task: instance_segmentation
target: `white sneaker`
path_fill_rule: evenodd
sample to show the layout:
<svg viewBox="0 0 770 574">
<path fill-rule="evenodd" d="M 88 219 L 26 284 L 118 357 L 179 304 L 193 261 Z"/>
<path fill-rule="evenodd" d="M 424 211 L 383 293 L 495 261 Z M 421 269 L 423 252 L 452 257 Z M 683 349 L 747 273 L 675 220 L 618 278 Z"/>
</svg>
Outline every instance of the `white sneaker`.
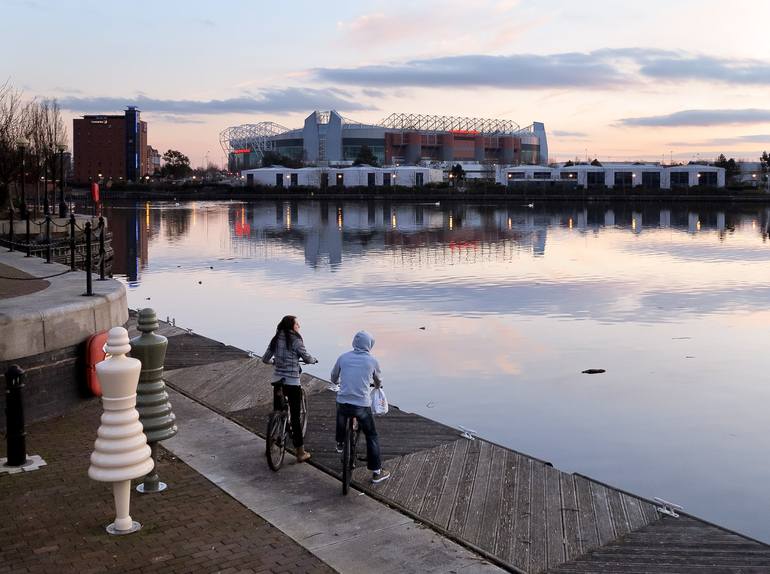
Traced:
<svg viewBox="0 0 770 574">
<path fill-rule="evenodd" d="M 330 384 L 327 388 L 327 390 L 337 393 L 340 389 L 340 385 L 338 385 Z"/>
<path fill-rule="evenodd" d="M 371 482 L 372 484 L 376 484 L 384 481 L 390 478 L 390 473 L 388 470 L 380 469 L 382 470 L 373 472 Z"/>
</svg>

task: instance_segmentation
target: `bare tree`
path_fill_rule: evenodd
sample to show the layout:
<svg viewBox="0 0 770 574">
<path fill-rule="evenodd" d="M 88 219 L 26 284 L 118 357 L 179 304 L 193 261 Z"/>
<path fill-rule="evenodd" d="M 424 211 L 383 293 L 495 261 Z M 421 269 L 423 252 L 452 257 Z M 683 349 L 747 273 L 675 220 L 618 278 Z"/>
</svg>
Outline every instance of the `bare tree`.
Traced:
<svg viewBox="0 0 770 574">
<path fill-rule="evenodd" d="M 12 207 L 11 186 L 17 179 L 20 167 L 18 143 L 21 138 L 27 135 L 27 123 L 29 108 L 23 101 L 21 92 L 13 88 L 7 81 L 0 86 L 0 209 Z"/>
<path fill-rule="evenodd" d="M 59 145 L 66 145 L 67 132 L 58 102 L 50 99 L 24 101 L 22 92 L 14 88 L 10 83 L 0 84 L 0 209 L 12 207 L 21 166 L 19 144 L 22 139 L 27 140 L 26 163 L 26 177 L 38 181 L 46 167 L 54 180 L 56 162 L 55 154 Z"/>
</svg>

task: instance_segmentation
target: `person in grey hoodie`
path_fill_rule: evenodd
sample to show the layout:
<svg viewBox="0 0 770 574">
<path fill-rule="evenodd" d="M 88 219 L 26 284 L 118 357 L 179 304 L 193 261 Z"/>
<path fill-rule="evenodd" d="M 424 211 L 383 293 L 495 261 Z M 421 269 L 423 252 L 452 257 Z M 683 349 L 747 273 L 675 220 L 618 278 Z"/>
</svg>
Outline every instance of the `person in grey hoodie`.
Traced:
<svg viewBox="0 0 770 574">
<path fill-rule="evenodd" d="M 274 358 L 274 374 L 277 380 L 273 382 L 274 394 L 274 410 L 282 410 L 284 394 L 288 400 L 291 417 L 292 438 L 295 449 L 297 462 L 304 462 L 312 456 L 304 450 L 304 446 L 300 416 L 301 408 L 301 389 L 300 380 L 301 368 L 299 362 L 300 358 L 307 364 L 314 364 L 319 361 L 309 354 L 305 348 L 303 339 L 300 333 L 300 324 L 295 316 L 288 315 L 283 317 L 262 358 L 263 362 L 267 364 Z"/>
<path fill-rule="evenodd" d="M 391 474 L 386 470 L 382 469 L 378 437 L 371 409 L 370 384 L 376 387 L 381 386 L 381 373 L 378 361 L 370 352 L 375 342 L 373 337 L 365 331 L 360 331 L 353 337 L 352 350 L 341 355 L 337 360 L 331 372 L 331 383 L 340 385 L 336 400 L 337 405 L 336 432 L 337 452 L 342 452 L 345 435 L 345 422 L 347 417 L 355 416 L 358 420 L 359 428 L 365 433 L 367 448 L 367 468 L 372 471 L 371 483 L 378 483 L 388 479 Z"/>
</svg>

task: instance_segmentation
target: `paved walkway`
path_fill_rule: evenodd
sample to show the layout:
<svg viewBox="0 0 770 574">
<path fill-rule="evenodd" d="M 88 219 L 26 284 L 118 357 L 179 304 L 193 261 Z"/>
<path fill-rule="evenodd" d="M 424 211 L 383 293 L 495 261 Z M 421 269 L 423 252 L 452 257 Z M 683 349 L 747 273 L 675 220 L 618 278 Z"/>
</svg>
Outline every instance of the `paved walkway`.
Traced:
<svg viewBox="0 0 770 574">
<path fill-rule="evenodd" d="M 269 470 L 265 461 L 264 441 L 239 425 L 178 393 L 170 391 L 174 411 L 181 422 L 179 435 L 163 443 L 174 454 L 248 508 L 275 526 L 339 572 L 389 573 L 403 572 L 471 574 L 504 572 L 476 555 L 362 493 L 353 490 L 347 497 L 341 496 L 341 482 L 306 464 L 297 465 L 287 453 L 287 464 L 276 474 Z"/>
<path fill-rule="evenodd" d="M 46 289 L 50 284 L 48 281 L 34 278 L 34 276 L 7 265 L 0 263 L 0 299 L 8 299 L 34 293 Z"/>
<path fill-rule="evenodd" d="M 110 485 L 92 481 L 86 476 L 101 411 L 100 401 L 92 400 L 65 417 L 38 423 L 28 428 L 28 454 L 41 454 L 48 464 L 40 470 L 12 475 L 0 474 L 0 573 L 40 573 L 63 572 L 93 573 L 110 572 L 152 572 L 175 573 L 203 572 L 240 573 L 332 573 L 332 569 L 277 529 L 225 493 L 177 458 L 164 452 L 159 463 L 159 473 L 170 489 L 156 495 L 132 494 L 131 515 L 144 525 L 140 532 L 127 536 L 109 536 L 103 529 L 115 517 Z M 183 422 L 182 433 L 189 436 L 195 429 Z M 0 450 L 5 456 L 5 443 L 3 439 Z"/>
</svg>

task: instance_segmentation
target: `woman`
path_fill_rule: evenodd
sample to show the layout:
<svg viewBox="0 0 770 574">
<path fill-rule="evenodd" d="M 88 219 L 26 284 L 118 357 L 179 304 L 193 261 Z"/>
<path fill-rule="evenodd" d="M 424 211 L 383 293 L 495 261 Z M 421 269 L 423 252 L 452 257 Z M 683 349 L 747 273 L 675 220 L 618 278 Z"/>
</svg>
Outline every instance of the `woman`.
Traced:
<svg viewBox="0 0 770 574">
<path fill-rule="evenodd" d="M 299 331 L 300 325 L 295 316 L 288 315 L 282 318 L 277 327 L 274 335 L 263 356 L 262 361 L 268 364 L 273 357 L 274 359 L 276 381 L 273 385 L 274 391 L 274 410 L 280 410 L 282 406 L 282 392 L 287 397 L 291 414 L 292 436 L 297 462 L 304 462 L 312 456 L 304 450 L 301 421 L 300 422 L 301 394 L 300 377 L 301 369 L 299 363 L 300 358 L 307 364 L 318 363 L 317 359 L 313 357 L 306 351 L 302 337 Z"/>
</svg>

